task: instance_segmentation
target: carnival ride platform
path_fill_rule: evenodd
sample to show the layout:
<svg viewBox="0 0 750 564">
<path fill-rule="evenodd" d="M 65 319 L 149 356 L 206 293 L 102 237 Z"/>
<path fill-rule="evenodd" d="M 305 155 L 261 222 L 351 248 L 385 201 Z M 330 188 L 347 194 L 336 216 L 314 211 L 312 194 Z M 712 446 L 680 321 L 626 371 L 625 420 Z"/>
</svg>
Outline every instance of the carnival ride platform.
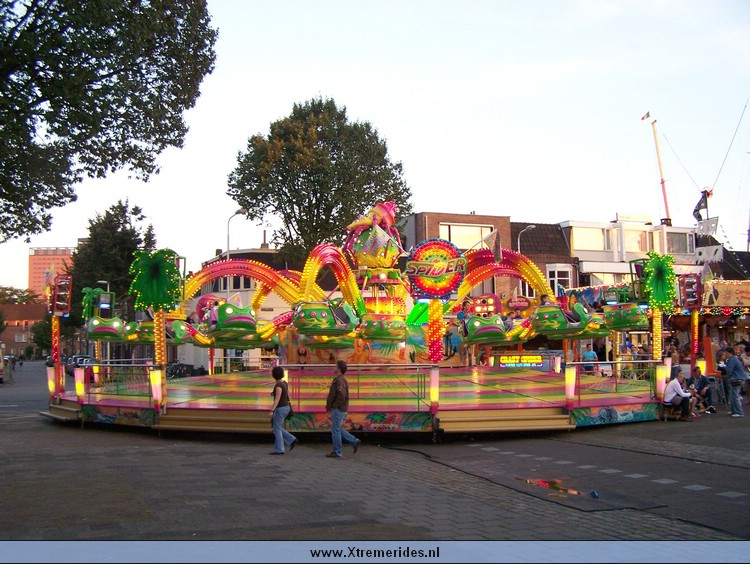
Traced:
<svg viewBox="0 0 750 564">
<path fill-rule="evenodd" d="M 578 373 L 574 397 L 566 397 L 565 373 L 475 366 L 440 368 L 439 383 L 432 381 L 428 365 L 349 365 L 350 405 L 346 426 L 349 430 L 365 432 L 468 433 L 481 432 L 569 430 L 584 426 L 658 419 L 658 401 L 654 398 L 652 380 Z M 74 391 L 64 391 L 50 401 L 49 411 L 41 414 L 57 420 L 142 426 L 161 431 L 194 431 L 267 434 L 271 432 L 269 411 L 273 381 L 267 370 L 179 378 L 166 381 L 166 399 L 157 410 L 146 378 L 125 383 L 105 379 L 90 386 L 80 398 Z M 286 426 L 292 432 L 330 432 L 330 422 L 324 408 L 332 373 L 331 365 L 289 366 L 288 378 L 294 411 Z M 430 390 L 437 383 L 439 394 Z"/>
</svg>

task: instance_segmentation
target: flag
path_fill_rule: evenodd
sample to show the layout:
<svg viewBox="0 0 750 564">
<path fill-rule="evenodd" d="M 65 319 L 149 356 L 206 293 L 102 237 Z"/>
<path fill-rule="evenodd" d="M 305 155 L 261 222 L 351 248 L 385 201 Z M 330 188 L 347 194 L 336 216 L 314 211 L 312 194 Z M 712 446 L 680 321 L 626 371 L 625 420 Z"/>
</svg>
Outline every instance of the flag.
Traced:
<svg viewBox="0 0 750 564">
<path fill-rule="evenodd" d="M 711 194 L 711 190 L 703 190 L 701 193 L 701 197 L 699 201 L 694 208 L 693 215 L 696 221 L 702 221 L 702 216 L 700 210 L 704 209 L 707 210 L 707 199 Z"/>
<path fill-rule="evenodd" d="M 650 116 L 650 112 L 648 112 L 642 116 L 641 120 L 645 120 L 649 118 Z"/>
<path fill-rule="evenodd" d="M 492 251 L 497 262 L 501 261 L 502 255 L 500 244 L 500 240 L 498 230 L 494 230 L 483 238 L 481 242 L 489 249 Z"/>
</svg>

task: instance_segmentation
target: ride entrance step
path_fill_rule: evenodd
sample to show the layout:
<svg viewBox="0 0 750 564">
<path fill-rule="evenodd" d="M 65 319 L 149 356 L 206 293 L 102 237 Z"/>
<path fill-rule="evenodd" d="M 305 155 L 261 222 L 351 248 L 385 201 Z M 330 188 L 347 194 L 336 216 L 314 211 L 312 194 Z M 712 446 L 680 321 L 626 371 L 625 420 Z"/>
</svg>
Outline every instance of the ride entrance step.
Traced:
<svg viewBox="0 0 750 564">
<path fill-rule="evenodd" d="M 252 433 L 271 434 L 271 425 L 268 411 L 233 410 L 169 409 L 166 414 L 160 415 L 157 423 L 150 427 L 156 430 L 173 430 L 236 433 Z"/>
<path fill-rule="evenodd" d="M 62 400 L 58 403 L 50 402 L 49 407 L 49 411 L 42 411 L 38 413 L 41 415 L 61 422 L 77 421 L 81 420 L 81 411 L 78 403 L 67 400 Z"/>
<path fill-rule="evenodd" d="M 514 431 L 568 430 L 575 429 L 575 425 L 571 424 L 569 415 L 561 408 L 525 408 L 523 409 L 482 410 L 442 410 L 437 414 L 438 430 L 446 433 L 461 432 L 491 432 Z"/>
</svg>

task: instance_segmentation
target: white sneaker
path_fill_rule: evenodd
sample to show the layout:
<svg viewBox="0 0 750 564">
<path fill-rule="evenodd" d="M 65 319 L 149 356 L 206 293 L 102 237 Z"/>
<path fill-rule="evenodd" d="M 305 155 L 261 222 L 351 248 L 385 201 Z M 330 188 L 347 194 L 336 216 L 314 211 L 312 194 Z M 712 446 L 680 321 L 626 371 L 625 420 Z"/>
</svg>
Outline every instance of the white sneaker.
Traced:
<svg viewBox="0 0 750 564">
<path fill-rule="evenodd" d="M 744 417 L 744 415 L 742 414 L 733 414 L 730 416 L 735 417 Z"/>
</svg>

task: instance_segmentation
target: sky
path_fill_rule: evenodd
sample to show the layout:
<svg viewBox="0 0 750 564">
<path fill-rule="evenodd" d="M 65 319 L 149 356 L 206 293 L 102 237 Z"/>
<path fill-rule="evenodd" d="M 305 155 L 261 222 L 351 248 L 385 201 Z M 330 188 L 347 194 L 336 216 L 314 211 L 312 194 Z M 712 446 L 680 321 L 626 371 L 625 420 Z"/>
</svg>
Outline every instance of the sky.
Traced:
<svg viewBox="0 0 750 564">
<path fill-rule="evenodd" d="M 198 104 L 184 114 L 189 128 L 183 149 L 168 149 L 158 159 L 162 172 L 144 184 L 123 172 L 79 184 L 77 202 L 53 210 L 52 231 L 25 241 L 0 242 L 0 286 L 27 287 L 29 247 L 73 247 L 88 234 L 89 221 L 122 199 L 141 207 L 155 230 L 158 248 L 170 248 L 186 258 L 187 269 L 196 271 L 220 249 L 258 248 L 274 229 L 232 214 L 240 207 L 227 194 L 227 179 L 252 134 L 268 135 L 270 124 L 289 115 L 294 104 L 321 97 L 346 108 L 349 121 L 369 122 L 387 144 L 390 160 L 402 163 L 415 212 L 454 212 L 509 216 L 512 222 L 557 223 L 570 220 L 608 222 L 620 214 L 646 215 L 658 223 L 668 212 L 674 226 L 695 226 L 692 212 L 704 188 L 714 189 L 707 206 L 710 217 L 719 217 L 718 239 L 734 250 L 746 251 L 750 218 L 750 73 L 750 3 L 745 0 L 453 0 L 305 1 L 207 0 L 214 27 L 219 29 L 216 69 L 204 79 Z M 663 195 L 657 153 L 661 160 L 667 202 Z"/>
</svg>

